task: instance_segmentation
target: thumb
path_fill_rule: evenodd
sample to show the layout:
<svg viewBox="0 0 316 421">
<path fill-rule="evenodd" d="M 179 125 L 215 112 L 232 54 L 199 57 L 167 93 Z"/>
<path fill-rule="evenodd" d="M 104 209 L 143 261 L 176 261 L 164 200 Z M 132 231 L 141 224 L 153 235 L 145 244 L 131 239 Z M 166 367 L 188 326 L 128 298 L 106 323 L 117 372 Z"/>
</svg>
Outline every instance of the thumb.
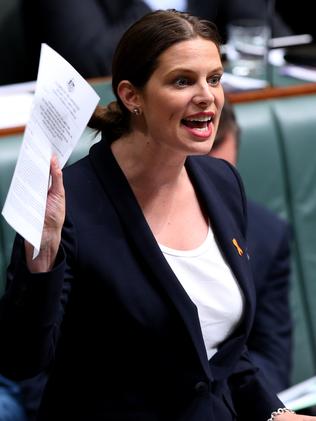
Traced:
<svg viewBox="0 0 316 421">
<path fill-rule="evenodd" d="M 59 165 L 57 157 L 54 154 L 51 159 L 51 164 L 50 168 L 51 178 L 52 184 L 51 182 L 50 191 L 52 193 L 59 194 L 63 194 L 64 189 L 63 184 L 63 180 L 62 171 Z"/>
</svg>

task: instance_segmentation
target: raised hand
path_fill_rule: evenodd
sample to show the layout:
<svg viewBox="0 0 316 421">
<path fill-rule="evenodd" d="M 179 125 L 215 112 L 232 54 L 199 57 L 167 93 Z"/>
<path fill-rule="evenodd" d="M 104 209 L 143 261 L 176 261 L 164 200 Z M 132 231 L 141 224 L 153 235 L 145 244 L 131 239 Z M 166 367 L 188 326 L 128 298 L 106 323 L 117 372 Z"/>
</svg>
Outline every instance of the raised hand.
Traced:
<svg viewBox="0 0 316 421">
<path fill-rule="evenodd" d="M 62 176 L 62 172 L 60 168 L 56 157 L 52 157 L 50 171 L 52 179 L 52 182 L 48 192 L 45 217 L 39 255 L 33 261 L 33 246 L 25 241 L 26 259 L 28 268 L 32 272 L 47 272 L 53 267 L 58 250 L 61 238 L 61 232 L 65 217 L 65 195 Z"/>
</svg>

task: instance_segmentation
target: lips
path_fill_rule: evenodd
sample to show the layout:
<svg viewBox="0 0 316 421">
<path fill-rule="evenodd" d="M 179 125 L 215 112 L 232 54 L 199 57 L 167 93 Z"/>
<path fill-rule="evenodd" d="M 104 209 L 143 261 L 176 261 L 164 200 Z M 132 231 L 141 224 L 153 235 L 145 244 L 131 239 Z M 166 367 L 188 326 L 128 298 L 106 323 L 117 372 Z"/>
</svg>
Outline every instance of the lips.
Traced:
<svg viewBox="0 0 316 421">
<path fill-rule="evenodd" d="M 181 123 L 185 126 L 187 130 L 195 136 L 201 138 L 207 138 L 211 135 L 212 131 L 212 127 L 211 125 L 213 118 L 213 114 L 207 113 L 209 114 L 200 114 L 187 117 L 181 120 Z"/>
</svg>

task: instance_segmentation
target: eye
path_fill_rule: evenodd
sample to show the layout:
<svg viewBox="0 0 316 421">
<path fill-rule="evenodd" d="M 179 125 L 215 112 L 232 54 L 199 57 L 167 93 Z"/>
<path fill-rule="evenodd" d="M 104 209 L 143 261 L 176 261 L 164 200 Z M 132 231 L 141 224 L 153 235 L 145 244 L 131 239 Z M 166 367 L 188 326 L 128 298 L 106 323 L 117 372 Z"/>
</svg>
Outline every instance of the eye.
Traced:
<svg viewBox="0 0 316 421">
<path fill-rule="evenodd" d="M 176 87 L 181 88 L 185 87 L 191 84 L 190 80 L 186 77 L 177 77 L 179 78 L 175 79 L 174 83 Z"/>
<path fill-rule="evenodd" d="M 223 74 L 217 74 L 219 75 L 214 75 L 209 78 L 208 77 L 208 82 L 211 86 L 215 87 L 219 85 L 222 75 Z"/>
</svg>

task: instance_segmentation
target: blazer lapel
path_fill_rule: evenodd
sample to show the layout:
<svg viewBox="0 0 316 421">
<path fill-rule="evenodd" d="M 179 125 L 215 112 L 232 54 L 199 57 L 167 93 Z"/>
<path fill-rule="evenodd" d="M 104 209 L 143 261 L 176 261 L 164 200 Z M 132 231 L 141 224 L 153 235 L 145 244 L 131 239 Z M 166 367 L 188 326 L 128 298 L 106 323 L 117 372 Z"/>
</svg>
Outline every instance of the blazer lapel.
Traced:
<svg viewBox="0 0 316 421">
<path fill-rule="evenodd" d="M 90 150 L 90 159 L 95 170 L 103 186 L 106 193 L 110 198 L 126 230 L 127 236 L 135 245 L 142 259 L 147 265 L 153 269 L 154 276 L 167 292 L 177 310 L 184 322 L 190 334 L 191 339 L 196 350 L 202 366 L 208 378 L 212 378 L 210 371 L 196 307 L 187 294 L 165 260 L 155 239 L 146 221 L 134 195 L 124 175 L 116 161 L 109 146 L 103 140 L 93 146 Z"/>
<path fill-rule="evenodd" d="M 229 338 L 227 338 L 219 348 L 217 353 L 211 358 L 210 363 L 212 374 L 217 381 L 226 377 L 228 372 L 232 372 L 244 348 L 247 336 L 251 328 L 255 309 L 255 291 L 244 237 L 240 229 L 242 221 L 236 221 L 236 213 L 232 214 L 231 208 L 227 206 L 223 206 L 224 202 L 223 197 L 230 201 L 234 194 L 236 194 L 233 190 L 219 191 L 224 188 L 222 185 L 216 185 L 216 181 L 212 179 L 188 158 L 187 169 L 198 193 L 208 213 L 217 243 L 231 268 L 244 294 L 244 312 L 242 321 Z"/>
<path fill-rule="evenodd" d="M 243 292 L 245 300 L 245 310 L 243 322 L 249 325 L 251 321 L 251 317 L 247 317 L 254 312 L 254 289 L 250 267 L 248 260 L 247 247 L 244 236 L 240 229 L 242 221 L 236 221 L 236 217 L 228 206 L 224 206 L 223 196 L 227 196 L 229 201 L 234 193 L 233 187 L 231 191 L 219 191 L 225 187 L 216 185 L 216 181 L 206 177 L 204 171 L 202 174 L 200 168 L 189 158 L 186 166 L 191 179 L 195 186 L 197 193 L 204 205 L 210 218 L 212 228 L 219 247 L 232 270 Z"/>
</svg>

